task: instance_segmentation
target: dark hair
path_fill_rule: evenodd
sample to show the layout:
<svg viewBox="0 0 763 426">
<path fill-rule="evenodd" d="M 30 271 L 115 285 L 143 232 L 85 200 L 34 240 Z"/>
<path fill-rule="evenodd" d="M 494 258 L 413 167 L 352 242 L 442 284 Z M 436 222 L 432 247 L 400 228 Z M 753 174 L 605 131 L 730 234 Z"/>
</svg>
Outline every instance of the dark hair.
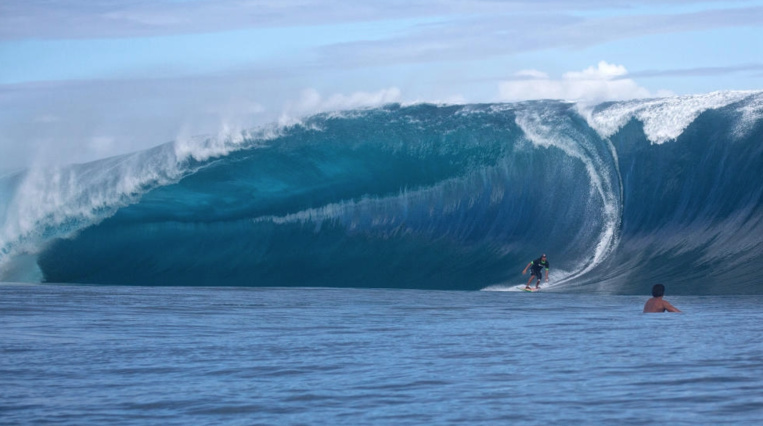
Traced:
<svg viewBox="0 0 763 426">
<path fill-rule="evenodd" d="M 665 288 L 663 284 L 655 284 L 652 289 L 652 296 L 655 297 L 662 297 L 664 294 Z"/>
</svg>

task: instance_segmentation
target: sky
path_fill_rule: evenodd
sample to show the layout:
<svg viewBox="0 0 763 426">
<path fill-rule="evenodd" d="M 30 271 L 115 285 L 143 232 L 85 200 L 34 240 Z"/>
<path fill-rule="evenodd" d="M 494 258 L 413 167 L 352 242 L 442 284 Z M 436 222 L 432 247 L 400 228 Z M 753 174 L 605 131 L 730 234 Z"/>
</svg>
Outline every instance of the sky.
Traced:
<svg viewBox="0 0 763 426">
<path fill-rule="evenodd" d="M 375 106 L 393 102 L 474 103 L 553 99 L 593 103 L 605 101 L 705 93 L 722 90 L 763 90 L 763 0 L 694 1 L 690 0 L 210 0 L 3 0 L 0 4 L 0 173 L 33 166 L 83 162 L 143 149 L 197 135 L 225 135 L 272 123 L 287 123 L 317 112 Z"/>
</svg>

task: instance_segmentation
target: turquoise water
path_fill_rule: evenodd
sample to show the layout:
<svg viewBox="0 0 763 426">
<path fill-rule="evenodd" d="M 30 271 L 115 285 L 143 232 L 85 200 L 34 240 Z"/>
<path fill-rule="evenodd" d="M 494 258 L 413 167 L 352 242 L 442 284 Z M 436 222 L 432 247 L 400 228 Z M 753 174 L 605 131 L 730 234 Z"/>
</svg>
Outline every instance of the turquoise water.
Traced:
<svg viewBox="0 0 763 426">
<path fill-rule="evenodd" d="M 351 287 L 475 291 L 514 280 L 525 264 L 547 252 L 553 281 L 584 293 L 644 295 L 655 282 L 665 282 L 675 296 L 726 295 L 754 295 L 763 295 L 763 244 L 763 92 L 726 92 L 606 103 L 594 106 L 552 100 L 503 104 L 439 105 L 396 105 L 308 116 L 298 124 L 253 130 L 234 135 L 174 141 L 147 150 L 82 164 L 31 169 L 0 177 L 0 281 L 154 286 Z"/>
<path fill-rule="evenodd" d="M 584 294 L 363 289 L 207 287 L 132 287 L 6 284 L 0 286 L 0 423 L 9 424 L 397 424 L 643 424 L 661 422 L 676 424 L 752 424 L 763 418 L 763 309 L 762 296 L 671 296 L 669 283 L 667 297 L 683 314 L 641 314 L 647 296 Z"/>
</svg>

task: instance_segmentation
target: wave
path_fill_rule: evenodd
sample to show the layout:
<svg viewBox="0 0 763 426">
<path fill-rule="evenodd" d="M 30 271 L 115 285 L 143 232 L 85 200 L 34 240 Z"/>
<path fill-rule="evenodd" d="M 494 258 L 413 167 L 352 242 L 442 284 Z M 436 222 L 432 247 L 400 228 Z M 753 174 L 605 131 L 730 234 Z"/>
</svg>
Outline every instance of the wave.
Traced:
<svg viewBox="0 0 763 426">
<path fill-rule="evenodd" d="M 539 101 L 508 104 L 389 106 L 317 115 L 288 126 L 263 128 L 239 134 L 177 141 L 144 151 L 85 164 L 29 170 L 0 178 L 0 280 L 133 285 L 205 285 L 372 287 L 475 290 L 520 284 L 523 265 L 543 252 L 550 256 L 553 287 L 562 290 L 644 294 L 654 282 L 666 282 L 672 294 L 762 293 L 763 288 L 755 264 L 763 258 L 761 213 L 763 92 L 719 92 L 702 95 L 608 103 L 592 106 L 558 101 Z"/>
</svg>

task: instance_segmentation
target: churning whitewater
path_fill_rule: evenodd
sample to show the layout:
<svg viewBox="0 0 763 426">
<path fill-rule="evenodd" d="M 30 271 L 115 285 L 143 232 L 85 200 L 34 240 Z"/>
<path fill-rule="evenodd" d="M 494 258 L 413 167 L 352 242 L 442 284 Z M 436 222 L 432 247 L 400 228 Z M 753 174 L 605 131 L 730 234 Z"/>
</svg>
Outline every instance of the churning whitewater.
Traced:
<svg viewBox="0 0 763 426">
<path fill-rule="evenodd" d="M 640 293 L 655 281 L 669 282 L 672 294 L 763 294 L 763 188 L 763 92 L 718 92 L 700 95 L 587 105 L 558 101 L 461 105 L 398 105 L 317 115 L 288 126 L 272 126 L 230 136 L 176 141 L 149 150 L 89 163 L 53 168 L 33 168 L 0 178 L 0 281 L 151 285 L 384 287 L 463 290 L 498 289 L 523 283 L 521 268 L 544 251 L 552 262 L 550 289 L 562 291 L 591 291 L 623 294 Z"/>
</svg>

